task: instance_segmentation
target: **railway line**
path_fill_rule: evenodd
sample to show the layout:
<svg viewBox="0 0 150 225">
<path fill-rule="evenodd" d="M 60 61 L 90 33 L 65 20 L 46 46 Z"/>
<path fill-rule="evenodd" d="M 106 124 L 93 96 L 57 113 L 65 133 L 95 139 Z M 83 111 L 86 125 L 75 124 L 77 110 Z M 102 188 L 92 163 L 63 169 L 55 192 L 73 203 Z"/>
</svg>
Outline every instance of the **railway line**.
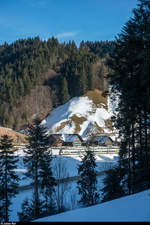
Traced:
<svg viewBox="0 0 150 225">
<path fill-rule="evenodd" d="M 75 147 L 74 145 L 73 147 L 69 146 L 63 146 L 61 147 L 50 147 L 49 149 L 52 153 L 52 155 L 62 155 L 67 156 L 75 155 L 80 156 L 84 155 L 87 149 L 87 147 L 85 146 Z M 119 146 L 91 146 L 88 148 L 96 154 L 118 154 L 119 152 Z M 22 155 L 22 157 L 25 153 L 23 151 L 26 147 L 26 145 L 17 145 L 19 146 L 15 146 L 17 156 L 18 155 Z"/>
<path fill-rule="evenodd" d="M 58 155 L 81 155 L 85 154 L 85 153 L 87 149 L 87 147 L 84 146 L 80 147 L 69 147 L 64 146 L 60 148 L 56 147 L 51 148 L 52 152 L 52 154 L 56 155 L 60 154 Z M 119 152 L 119 147 L 117 146 L 97 146 L 95 147 L 89 147 L 89 149 L 95 153 L 96 154 L 118 154 Z"/>
</svg>

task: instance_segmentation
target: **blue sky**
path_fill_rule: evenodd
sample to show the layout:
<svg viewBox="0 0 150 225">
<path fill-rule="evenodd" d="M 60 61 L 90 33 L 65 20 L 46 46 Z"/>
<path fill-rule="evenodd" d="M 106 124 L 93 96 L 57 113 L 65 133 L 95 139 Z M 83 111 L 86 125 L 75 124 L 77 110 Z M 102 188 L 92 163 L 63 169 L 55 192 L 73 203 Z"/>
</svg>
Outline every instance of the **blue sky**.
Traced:
<svg viewBox="0 0 150 225">
<path fill-rule="evenodd" d="M 0 44 L 3 44 L 6 40 L 6 42 L 10 43 L 18 39 L 30 37 L 40 36 L 41 39 L 47 39 L 52 36 L 57 37 L 60 42 L 71 40 L 75 40 L 78 45 L 82 40 L 98 41 L 103 40 L 114 40 L 114 38 L 121 30 L 123 26 L 128 20 L 132 15 L 132 10 L 137 6 L 137 0 L 0 0 Z"/>
</svg>

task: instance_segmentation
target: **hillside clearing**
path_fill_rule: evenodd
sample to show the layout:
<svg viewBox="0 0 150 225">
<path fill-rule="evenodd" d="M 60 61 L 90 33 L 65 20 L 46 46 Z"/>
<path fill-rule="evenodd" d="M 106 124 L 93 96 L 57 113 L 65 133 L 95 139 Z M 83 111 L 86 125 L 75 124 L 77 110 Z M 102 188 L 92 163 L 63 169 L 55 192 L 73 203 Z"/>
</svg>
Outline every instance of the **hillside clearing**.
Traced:
<svg viewBox="0 0 150 225">
<path fill-rule="evenodd" d="M 15 131 L 9 128 L 1 127 L 0 128 L 0 139 L 3 135 L 7 135 L 10 136 L 13 140 L 13 142 L 18 144 L 19 143 L 27 143 L 27 139 L 26 141 L 27 136 L 18 132 Z"/>
</svg>

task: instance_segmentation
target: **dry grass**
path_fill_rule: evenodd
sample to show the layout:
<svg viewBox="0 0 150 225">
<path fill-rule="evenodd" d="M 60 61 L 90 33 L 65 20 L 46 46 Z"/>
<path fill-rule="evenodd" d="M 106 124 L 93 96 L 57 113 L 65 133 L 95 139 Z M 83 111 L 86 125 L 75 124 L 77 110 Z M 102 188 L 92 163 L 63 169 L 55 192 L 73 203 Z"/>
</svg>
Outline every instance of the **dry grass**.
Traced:
<svg viewBox="0 0 150 225">
<path fill-rule="evenodd" d="M 82 117 L 79 117 L 75 115 L 74 114 L 71 118 L 72 120 L 75 124 L 76 128 L 75 127 L 75 132 L 73 133 L 79 133 L 81 128 L 80 126 L 85 120 L 86 122 L 86 118 Z"/>
<path fill-rule="evenodd" d="M 58 132 L 62 129 L 68 124 L 69 124 L 69 121 L 64 121 L 66 122 L 62 122 L 60 126 L 56 129 L 56 134 Z"/>
<path fill-rule="evenodd" d="M 103 106 L 106 110 L 108 108 L 107 105 L 107 97 L 103 97 L 102 94 L 103 92 L 97 89 L 96 89 L 92 91 L 88 91 L 84 96 L 88 96 L 88 98 L 92 100 L 94 104 L 98 107 L 102 104 L 105 104 Z"/>
<path fill-rule="evenodd" d="M 8 128 L 2 127 L 0 127 L 0 139 L 1 137 L 1 136 L 6 135 L 10 136 L 13 140 L 14 143 L 27 143 L 27 139 L 26 141 L 27 136 L 18 132 L 15 131 Z"/>
<path fill-rule="evenodd" d="M 113 127 L 112 122 L 109 118 L 108 120 L 105 120 L 105 126 L 109 129 L 113 131 L 114 130 Z"/>
</svg>

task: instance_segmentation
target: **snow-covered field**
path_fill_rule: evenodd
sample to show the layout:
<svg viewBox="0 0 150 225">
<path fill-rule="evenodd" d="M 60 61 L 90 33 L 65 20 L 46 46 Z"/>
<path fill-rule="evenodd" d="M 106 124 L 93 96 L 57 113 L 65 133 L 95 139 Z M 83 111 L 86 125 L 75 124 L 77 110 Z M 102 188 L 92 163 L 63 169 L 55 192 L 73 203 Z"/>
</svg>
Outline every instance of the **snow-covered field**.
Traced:
<svg viewBox="0 0 150 225">
<path fill-rule="evenodd" d="M 76 155 L 68 156 L 61 156 L 57 155 L 56 157 L 55 155 L 52 161 L 53 174 L 55 175 L 56 168 L 56 164 L 61 163 L 61 166 L 65 166 L 66 170 L 65 178 L 66 177 L 78 176 L 78 165 L 79 165 L 81 161 L 81 157 Z M 97 167 L 96 169 L 98 172 L 106 170 L 112 167 L 113 165 L 117 163 L 118 158 L 118 154 L 98 154 L 95 156 L 96 160 Z M 30 184 L 30 179 L 27 179 L 24 174 L 26 171 L 26 169 L 23 162 L 23 156 L 21 156 L 20 158 L 19 156 L 19 161 L 17 165 L 17 169 L 15 170 L 19 176 L 21 180 L 20 179 L 19 185 L 21 186 Z M 61 178 L 63 178 L 62 176 Z"/>
<path fill-rule="evenodd" d="M 53 172 L 56 178 L 60 178 L 76 176 L 78 175 L 78 166 L 81 162 L 81 158 L 78 156 L 70 157 L 72 156 L 57 156 L 53 158 L 52 164 Z M 79 208 L 78 201 L 80 197 L 78 194 L 77 185 L 76 181 L 71 181 L 73 182 L 65 183 L 64 204 L 68 210 Z M 30 199 L 32 195 L 32 189 L 29 190 L 21 191 L 12 200 L 13 203 L 10 208 L 12 210 L 10 214 L 10 220 L 13 221 L 19 221 L 18 217 L 17 212 L 21 211 L 21 203 L 22 205 L 24 199 L 28 198 Z M 102 171 L 106 170 L 110 168 L 117 163 L 118 155 L 114 154 L 105 154 L 103 155 L 96 155 L 97 171 Z M 26 170 L 23 163 L 23 157 L 20 157 L 19 159 L 17 171 L 21 179 L 19 185 L 22 186 L 30 184 L 31 180 L 25 178 L 24 174 Z M 98 184 L 97 186 L 100 193 L 100 190 L 103 186 L 103 181 L 104 175 L 98 177 Z M 59 171 L 56 166 L 61 166 L 62 173 L 58 174 L 57 171 Z"/>
<path fill-rule="evenodd" d="M 78 209 L 55 215 L 39 219 L 34 221 L 43 222 L 50 222 L 54 221 L 61 222 L 67 221 L 65 222 L 84 222 L 82 221 L 87 222 L 93 221 L 98 222 L 120 222 L 130 222 L 128 221 L 135 222 L 150 222 L 150 189 L 136 194 L 124 197 L 114 200 L 99 204 L 95 206 L 83 208 Z"/>
<path fill-rule="evenodd" d="M 64 204 L 66 208 L 66 210 L 70 210 L 77 209 L 80 207 L 78 201 L 80 198 L 79 194 L 78 193 L 77 185 L 76 181 L 71 181 L 73 182 L 65 183 L 63 188 L 65 188 L 64 197 Z M 21 192 L 13 198 L 13 203 L 10 208 L 12 210 L 10 214 L 10 220 L 11 222 L 15 222 L 19 221 L 19 220 L 17 213 L 21 211 L 21 205 L 24 199 L 29 198 L 27 199 L 31 199 L 32 198 L 32 194 L 33 190 L 32 189 L 30 190 L 26 190 Z M 101 196 L 101 190 L 103 186 L 103 182 L 102 181 L 104 177 L 104 175 L 99 177 L 98 178 L 98 189 Z"/>
</svg>

